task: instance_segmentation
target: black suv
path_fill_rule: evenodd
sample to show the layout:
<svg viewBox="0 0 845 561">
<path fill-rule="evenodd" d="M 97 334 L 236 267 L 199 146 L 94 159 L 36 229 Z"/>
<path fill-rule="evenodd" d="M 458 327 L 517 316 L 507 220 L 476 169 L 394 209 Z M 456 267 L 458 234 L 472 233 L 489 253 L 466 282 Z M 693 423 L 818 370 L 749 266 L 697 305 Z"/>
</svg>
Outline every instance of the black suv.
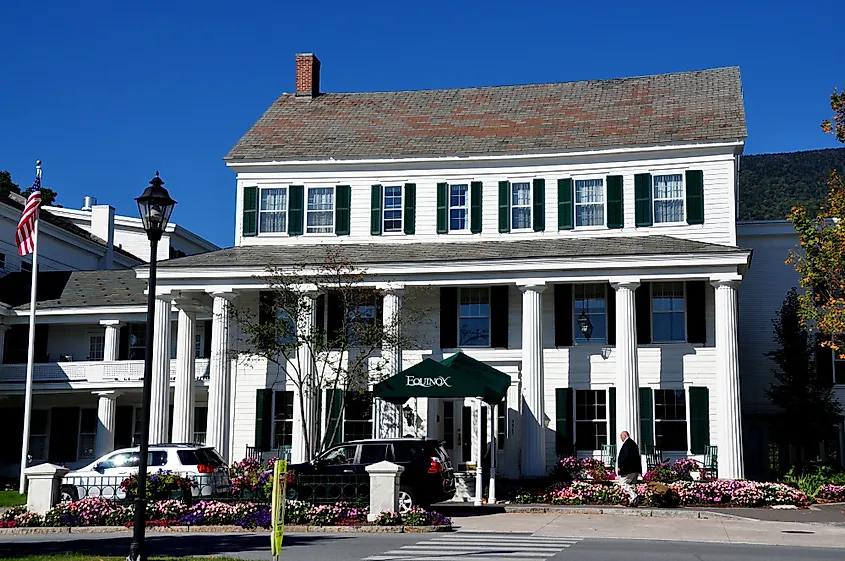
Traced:
<svg viewBox="0 0 845 561">
<path fill-rule="evenodd" d="M 441 442 L 433 439 L 397 438 L 399 439 L 373 439 L 352 441 L 335 446 L 327 450 L 310 463 L 289 465 L 289 471 L 303 474 L 326 475 L 330 474 L 347 475 L 355 474 L 366 475 L 365 467 L 386 460 L 405 467 L 400 479 L 400 512 L 404 512 L 414 505 L 428 506 L 433 503 L 451 499 L 455 494 L 455 479 L 451 460 Z"/>
</svg>

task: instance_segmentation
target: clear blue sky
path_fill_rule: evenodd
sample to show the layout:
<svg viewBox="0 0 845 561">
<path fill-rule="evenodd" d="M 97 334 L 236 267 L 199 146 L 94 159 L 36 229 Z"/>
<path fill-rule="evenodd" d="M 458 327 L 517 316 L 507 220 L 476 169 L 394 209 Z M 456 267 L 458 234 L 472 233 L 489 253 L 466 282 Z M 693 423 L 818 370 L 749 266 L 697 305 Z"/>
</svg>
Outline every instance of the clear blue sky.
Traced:
<svg viewBox="0 0 845 561">
<path fill-rule="evenodd" d="M 746 154 L 792 151 L 837 146 L 833 138 L 820 132 L 818 123 L 830 113 L 828 98 L 834 86 L 845 87 L 845 57 L 842 49 L 841 0 L 661 2 L 482 1 L 375 2 L 208 1 L 76 2 L 31 0 L 27 2 L 4 2 L 0 9 L 0 72 L 0 170 L 7 169 L 22 187 L 32 184 L 34 160 L 44 161 L 44 184 L 59 192 L 58 203 L 77 208 L 88 194 L 128 215 L 137 215 L 134 200 L 158 168 L 173 197 L 179 201 L 173 220 L 226 247 L 233 241 L 235 177 L 221 158 L 281 92 L 294 90 L 294 53 L 315 52 L 322 61 L 322 90 L 330 92 L 422 89 L 600 79 L 738 65 L 742 71 L 749 132 Z"/>
</svg>

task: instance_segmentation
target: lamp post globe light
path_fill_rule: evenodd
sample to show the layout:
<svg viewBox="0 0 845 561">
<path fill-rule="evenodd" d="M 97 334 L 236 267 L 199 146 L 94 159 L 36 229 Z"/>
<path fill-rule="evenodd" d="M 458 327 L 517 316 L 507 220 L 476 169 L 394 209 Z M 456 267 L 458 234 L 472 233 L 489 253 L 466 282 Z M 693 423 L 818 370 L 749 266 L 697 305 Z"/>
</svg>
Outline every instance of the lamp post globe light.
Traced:
<svg viewBox="0 0 845 561">
<path fill-rule="evenodd" d="M 176 202 L 163 187 L 164 183 L 157 170 L 155 176 L 140 197 L 136 198 L 142 222 L 150 243 L 151 249 L 148 288 L 148 301 L 146 327 L 145 356 L 141 418 L 141 438 L 139 456 L 138 482 L 135 502 L 133 536 L 128 559 L 132 561 L 146 561 L 147 557 L 144 543 L 146 516 L 146 484 L 148 461 L 150 414 L 151 402 L 152 364 L 154 328 L 157 250 L 158 244 L 166 228 Z"/>
</svg>

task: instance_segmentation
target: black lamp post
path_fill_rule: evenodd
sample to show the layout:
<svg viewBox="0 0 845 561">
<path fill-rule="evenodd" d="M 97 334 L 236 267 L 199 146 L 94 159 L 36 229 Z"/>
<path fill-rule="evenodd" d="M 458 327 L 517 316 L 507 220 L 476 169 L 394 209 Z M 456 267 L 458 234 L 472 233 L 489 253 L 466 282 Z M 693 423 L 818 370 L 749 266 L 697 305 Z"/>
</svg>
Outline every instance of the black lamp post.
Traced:
<svg viewBox="0 0 845 561">
<path fill-rule="evenodd" d="M 588 341 L 590 340 L 593 330 L 593 326 L 589 318 L 585 313 L 583 307 L 580 315 L 577 320 L 577 322 L 579 329 Z"/>
<path fill-rule="evenodd" d="M 154 310 L 156 278 L 157 246 L 167 225 L 176 202 L 170 196 L 164 187 L 158 171 L 141 196 L 136 199 L 143 225 L 150 242 L 151 250 L 148 289 L 148 299 L 142 405 L 141 418 L 141 433 L 137 493 L 135 503 L 133 536 L 128 559 L 132 561 L 146 561 L 147 557 L 145 548 L 146 496 L 146 480 L 148 464 L 149 428 L 151 401 L 152 365 L 154 326 Z"/>
</svg>

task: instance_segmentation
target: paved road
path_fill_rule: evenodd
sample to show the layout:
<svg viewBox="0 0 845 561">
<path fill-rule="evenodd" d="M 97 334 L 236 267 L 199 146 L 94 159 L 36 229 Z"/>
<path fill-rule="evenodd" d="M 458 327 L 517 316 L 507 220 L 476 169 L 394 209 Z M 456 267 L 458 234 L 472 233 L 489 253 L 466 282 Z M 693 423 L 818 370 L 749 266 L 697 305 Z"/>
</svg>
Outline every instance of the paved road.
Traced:
<svg viewBox="0 0 845 561">
<path fill-rule="evenodd" d="M 606 561 L 610 559 L 623 559 L 627 561 L 687 561 L 790 561 L 798 559 L 814 561 L 841 561 L 845 556 L 844 549 L 794 547 L 589 538 L 543 537 L 522 533 L 483 534 L 458 532 L 451 534 L 294 534 L 286 536 L 282 559 L 295 559 L 299 561 L 444 561 L 570 561 Z M 152 534 L 149 538 L 149 551 L 151 555 L 236 557 L 245 559 L 264 560 L 269 558 L 268 534 Z M 0 558 L 9 559 L 25 555 L 68 552 L 96 555 L 124 555 L 128 550 L 129 534 L 107 535 L 66 535 L 0 536 Z"/>
</svg>

